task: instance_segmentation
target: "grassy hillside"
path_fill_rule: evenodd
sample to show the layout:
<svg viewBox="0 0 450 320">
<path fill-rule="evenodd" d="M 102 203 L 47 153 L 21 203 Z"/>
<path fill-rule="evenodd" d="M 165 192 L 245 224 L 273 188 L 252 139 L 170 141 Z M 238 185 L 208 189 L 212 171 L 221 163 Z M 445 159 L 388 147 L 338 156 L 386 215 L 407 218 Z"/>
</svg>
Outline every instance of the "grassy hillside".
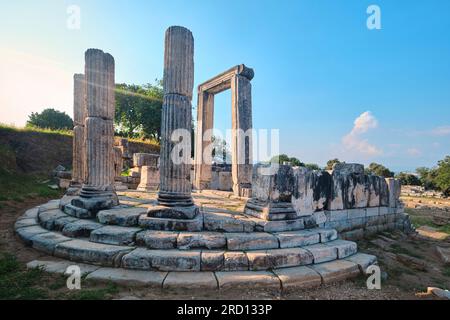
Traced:
<svg viewBox="0 0 450 320">
<path fill-rule="evenodd" d="M 69 169 L 72 167 L 72 131 L 54 131 L 46 129 L 24 128 L 17 128 L 0 124 L 0 158 L 7 161 L 0 161 L 0 168 L 9 172 L 17 172 L 29 174 L 48 175 L 55 168 L 59 165 L 61 165 Z M 154 141 L 133 140 L 129 142 L 130 152 L 159 153 L 159 145 Z"/>
</svg>

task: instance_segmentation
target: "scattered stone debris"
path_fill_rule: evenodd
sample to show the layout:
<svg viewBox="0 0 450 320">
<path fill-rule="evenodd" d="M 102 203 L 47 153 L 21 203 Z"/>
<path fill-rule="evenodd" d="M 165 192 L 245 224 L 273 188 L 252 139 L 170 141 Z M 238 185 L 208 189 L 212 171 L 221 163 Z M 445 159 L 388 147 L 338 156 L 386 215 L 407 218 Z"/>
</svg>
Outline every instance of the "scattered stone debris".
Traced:
<svg viewBox="0 0 450 320">
<path fill-rule="evenodd" d="M 442 232 L 441 232 L 434 228 L 429 226 L 421 226 L 416 230 L 419 234 L 420 235 L 424 237 L 433 239 L 438 240 L 446 240 L 449 236 L 449 234 Z"/>
<path fill-rule="evenodd" d="M 449 265 L 450 265 L 450 248 L 445 248 L 437 246 L 436 249 L 438 255 L 444 264 Z"/>
</svg>

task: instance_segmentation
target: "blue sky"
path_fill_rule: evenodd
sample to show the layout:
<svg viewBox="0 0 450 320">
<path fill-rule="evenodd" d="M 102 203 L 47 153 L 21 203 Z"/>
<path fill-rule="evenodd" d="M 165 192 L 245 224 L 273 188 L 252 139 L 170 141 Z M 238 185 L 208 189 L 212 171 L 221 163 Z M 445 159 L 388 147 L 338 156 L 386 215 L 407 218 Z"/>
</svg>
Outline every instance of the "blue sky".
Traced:
<svg viewBox="0 0 450 320">
<path fill-rule="evenodd" d="M 193 32 L 195 40 L 195 85 L 235 65 L 243 63 L 255 69 L 253 84 L 253 122 L 255 128 L 280 129 L 281 151 L 304 161 L 324 165 L 328 159 L 337 157 L 348 162 L 381 162 L 396 171 L 413 169 L 419 166 L 432 166 L 450 152 L 450 48 L 450 2 L 446 0 L 414 1 L 348 0 L 262 1 L 251 0 L 229 1 L 70 0 L 4 1 L 0 6 L 0 89 L 0 122 L 23 125 L 31 111 L 39 111 L 46 107 L 54 107 L 72 114 L 72 73 L 83 71 L 84 50 L 95 47 L 111 53 L 116 58 L 116 82 L 143 84 L 162 77 L 164 32 L 169 25 L 183 25 Z M 222 130 L 231 127 L 230 93 L 223 93 L 216 98 L 215 125 Z M 366 26 L 367 6 L 377 4 L 381 10 L 382 30 L 369 30 Z M 74 4 L 81 8 L 81 30 L 66 29 L 67 7 Z"/>
</svg>

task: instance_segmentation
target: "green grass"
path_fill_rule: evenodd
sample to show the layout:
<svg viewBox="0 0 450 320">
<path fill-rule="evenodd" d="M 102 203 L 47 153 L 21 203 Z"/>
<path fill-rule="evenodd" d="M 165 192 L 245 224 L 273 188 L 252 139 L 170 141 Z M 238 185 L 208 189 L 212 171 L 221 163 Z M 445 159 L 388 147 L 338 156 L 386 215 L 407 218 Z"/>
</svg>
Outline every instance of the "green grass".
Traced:
<svg viewBox="0 0 450 320">
<path fill-rule="evenodd" d="M 390 246 L 390 251 L 391 251 L 398 254 L 403 254 L 420 259 L 423 257 L 405 248 L 400 245 L 395 243 Z"/>
<path fill-rule="evenodd" d="M 20 264 L 13 255 L 7 254 L 0 254 L 0 299 L 32 300 L 39 299 L 44 299 L 48 298 L 47 291 L 37 286 L 42 283 L 41 282 L 43 272 L 42 269 L 21 270 Z"/>
<path fill-rule="evenodd" d="M 446 268 L 445 266 L 442 272 L 443 275 L 447 277 L 450 277 L 450 266 L 446 266 Z"/>
<path fill-rule="evenodd" d="M 19 202 L 23 201 L 27 198 L 34 198 L 38 197 L 49 198 L 59 198 L 62 194 L 60 190 L 53 190 L 48 187 L 48 183 L 42 183 L 45 178 L 37 176 L 17 173 L 12 173 L 0 168 L 0 203 L 3 201 L 14 201 Z"/>
<path fill-rule="evenodd" d="M 431 227 L 437 230 L 437 231 L 445 233 L 450 235 L 450 226 L 449 224 L 442 226 L 436 225 L 431 218 L 421 216 L 417 216 L 411 215 L 409 212 L 411 221 L 414 226 L 414 227 L 418 228 L 422 226 L 426 226 Z"/>
<path fill-rule="evenodd" d="M 0 300 L 12 299 L 17 300 L 61 299 L 82 300 L 102 300 L 109 299 L 119 292 L 119 288 L 115 284 L 111 283 L 100 285 L 94 288 L 89 288 L 92 284 L 83 278 L 81 284 L 81 290 L 67 290 L 66 285 L 67 278 L 63 275 L 51 275 L 47 273 L 41 268 L 27 269 L 17 261 L 16 257 L 8 253 L 0 253 Z"/>
<path fill-rule="evenodd" d="M 12 132 L 33 132 L 49 134 L 55 134 L 59 135 L 72 136 L 73 134 L 71 130 L 58 130 L 45 128 L 31 127 L 17 127 L 12 125 L 8 125 L 3 123 L 0 123 L 0 130 L 2 130 Z"/>
</svg>

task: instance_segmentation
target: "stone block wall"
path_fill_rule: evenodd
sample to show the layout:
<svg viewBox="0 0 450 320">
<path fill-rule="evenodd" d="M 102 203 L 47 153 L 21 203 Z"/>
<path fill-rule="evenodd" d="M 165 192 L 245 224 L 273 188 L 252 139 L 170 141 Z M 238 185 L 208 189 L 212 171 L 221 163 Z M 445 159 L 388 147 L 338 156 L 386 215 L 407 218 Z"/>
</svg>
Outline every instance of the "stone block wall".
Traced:
<svg viewBox="0 0 450 320">
<path fill-rule="evenodd" d="M 410 232 L 411 226 L 408 216 L 404 212 L 404 208 L 399 199 L 401 191 L 401 186 L 398 180 L 391 178 L 386 179 L 382 177 L 365 174 L 363 165 L 357 164 L 338 164 L 330 171 L 316 171 L 301 167 L 280 166 L 274 173 L 268 174 L 267 166 L 261 165 L 255 165 L 253 179 L 253 198 L 261 202 L 291 202 L 293 208 L 299 217 L 311 216 L 318 226 L 337 229 L 345 238 L 353 239 L 387 230 L 399 229 Z"/>
</svg>

